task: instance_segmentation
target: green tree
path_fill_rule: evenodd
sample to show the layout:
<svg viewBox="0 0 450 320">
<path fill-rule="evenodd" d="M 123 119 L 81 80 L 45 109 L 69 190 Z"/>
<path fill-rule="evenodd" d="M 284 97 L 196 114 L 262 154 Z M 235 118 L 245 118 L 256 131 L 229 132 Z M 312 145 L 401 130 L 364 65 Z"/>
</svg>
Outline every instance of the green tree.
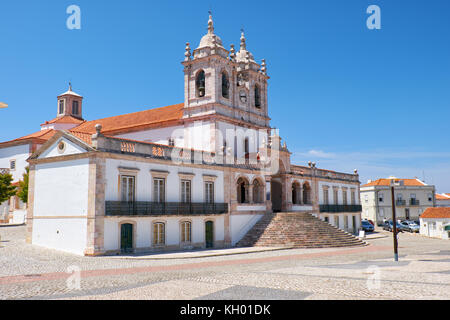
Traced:
<svg viewBox="0 0 450 320">
<path fill-rule="evenodd" d="M 29 167 L 26 167 L 26 171 L 23 175 L 23 180 L 19 181 L 19 187 L 17 191 L 17 195 L 19 198 L 23 203 L 27 203 L 28 199 L 28 194 L 29 174 Z"/>
<path fill-rule="evenodd" d="M 16 187 L 11 185 L 13 178 L 11 174 L 0 174 L 0 203 L 2 203 L 6 201 L 11 197 L 15 195 L 16 193 Z"/>
</svg>

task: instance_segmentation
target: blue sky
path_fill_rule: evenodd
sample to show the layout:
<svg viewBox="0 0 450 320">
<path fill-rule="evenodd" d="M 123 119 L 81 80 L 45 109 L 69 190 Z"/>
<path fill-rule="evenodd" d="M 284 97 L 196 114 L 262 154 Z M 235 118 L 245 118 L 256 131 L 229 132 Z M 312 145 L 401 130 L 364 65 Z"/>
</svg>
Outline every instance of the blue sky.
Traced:
<svg viewBox="0 0 450 320">
<path fill-rule="evenodd" d="M 0 109 L 0 141 L 9 140 L 39 130 L 39 124 L 56 116 L 56 96 L 67 90 L 67 81 L 72 81 L 74 90 L 84 96 L 84 117 L 88 120 L 183 102 L 183 74 L 181 65 L 187 40 L 194 49 L 206 31 L 209 9 L 213 10 L 216 32 L 222 39 L 226 48 L 232 44 L 239 45 L 240 29 L 245 28 L 248 48 L 258 61 L 266 59 L 270 76 L 269 93 L 269 110 L 273 126 L 279 128 L 293 155 L 293 161 L 299 164 L 316 161 L 319 167 L 348 172 L 358 169 L 363 183 L 370 179 L 389 176 L 425 178 L 427 183 L 436 184 L 438 192 L 450 192 L 450 143 L 449 134 L 450 104 L 450 1 L 444 0 L 382 0 L 248 1 L 150 1 L 138 0 L 118 1 L 88 0 L 28 1 L 0 1 L 0 100 L 9 103 L 9 109 Z M 72 4 L 79 5 L 82 15 L 81 30 L 66 29 L 66 8 Z M 370 30 L 366 27 L 367 7 L 373 3 L 381 8 L 382 30 Z"/>
</svg>

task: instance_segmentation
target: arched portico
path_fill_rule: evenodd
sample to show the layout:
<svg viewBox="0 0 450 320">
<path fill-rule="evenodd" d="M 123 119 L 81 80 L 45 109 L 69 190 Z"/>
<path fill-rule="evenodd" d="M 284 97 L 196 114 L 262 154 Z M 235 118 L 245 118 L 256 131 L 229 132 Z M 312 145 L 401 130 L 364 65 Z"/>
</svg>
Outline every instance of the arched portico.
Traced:
<svg viewBox="0 0 450 320">
<path fill-rule="evenodd" d="M 273 212 L 280 212 L 282 209 L 282 198 L 283 200 L 282 193 L 282 182 L 277 179 L 272 179 L 271 182 L 271 192 L 272 208 Z"/>
</svg>

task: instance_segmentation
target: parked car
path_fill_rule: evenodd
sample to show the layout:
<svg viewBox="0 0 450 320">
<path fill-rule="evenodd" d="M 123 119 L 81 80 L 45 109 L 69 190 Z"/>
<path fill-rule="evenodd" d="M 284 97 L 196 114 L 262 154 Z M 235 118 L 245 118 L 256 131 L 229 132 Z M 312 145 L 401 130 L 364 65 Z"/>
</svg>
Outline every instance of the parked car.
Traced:
<svg viewBox="0 0 450 320">
<path fill-rule="evenodd" d="M 412 233 L 416 233 L 420 232 L 420 225 L 418 224 L 414 221 L 404 221 L 403 223 L 407 224 L 408 226 L 408 231 Z"/>
<path fill-rule="evenodd" d="M 374 231 L 374 227 L 369 221 L 365 220 L 364 219 L 361 223 L 361 229 L 367 232 L 372 232 Z"/>
<path fill-rule="evenodd" d="M 403 231 L 407 231 L 410 232 L 410 228 L 409 223 L 408 221 L 403 221 L 399 222 L 399 224 L 401 228 Z"/>
<path fill-rule="evenodd" d="M 387 221 L 383 227 L 383 230 L 387 230 L 388 231 L 393 232 L 393 222 L 391 221 Z M 397 221 L 396 225 L 397 229 L 397 233 L 402 232 L 404 231 L 404 227 L 402 227 Z"/>
</svg>

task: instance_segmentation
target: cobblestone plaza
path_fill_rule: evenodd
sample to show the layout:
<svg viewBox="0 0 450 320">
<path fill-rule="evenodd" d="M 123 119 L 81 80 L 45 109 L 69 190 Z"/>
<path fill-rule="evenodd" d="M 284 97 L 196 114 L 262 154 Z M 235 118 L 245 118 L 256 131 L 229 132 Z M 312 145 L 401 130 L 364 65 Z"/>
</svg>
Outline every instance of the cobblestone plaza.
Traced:
<svg viewBox="0 0 450 320">
<path fill-rule="evenodd" d="M 0 299 L 166 299 L 237 300 L 246 299 L 307 300 L 314 299 L 450 299 L 450 249 L 448 241 L 421 237 L 420 235 L 403 233 L 399 235 L 399 262 L 393 262 L 392 243 L 392 234 L 381 232 L 376 237 L 367 240 L 369 246 L 340 249 L 301 249 L 243 252 L 238 249 L 227 250 L 226 255 L 217 255 L 195 252 L 188 254 L 165 254 L 130 256 L 83 257 L 29 245 L 25 243 L 25 226 L 0 227 Z"/>
</svg>

